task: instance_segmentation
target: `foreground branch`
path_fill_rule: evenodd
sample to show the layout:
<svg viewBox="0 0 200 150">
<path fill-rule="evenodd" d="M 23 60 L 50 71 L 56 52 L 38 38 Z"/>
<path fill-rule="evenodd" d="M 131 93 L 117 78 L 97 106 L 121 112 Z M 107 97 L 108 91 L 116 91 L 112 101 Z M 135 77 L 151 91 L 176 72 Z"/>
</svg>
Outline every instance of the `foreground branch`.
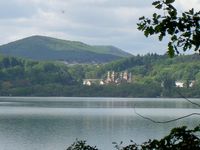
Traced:
<svg viewBox="0 0 200 150">
<path fill-rule="evenodd" d="M 198 115 L 200 116 L 200 113 L 192 113 L 184 116 L 169 120 L 163 121 L 159 121 L 153 120 L 153 119 L 142 115 L 137 112 L 135 106 L 134 109 L 135 114 L 136 114 L 144 119 L 148 120 L 154 123 L 169 123 L 183 119 L 191 116 Z"/>
<path fill-rule="evenodd" d="M 192 104 L 197 106 L 200 107 L 200 104 L 193 102 L 183 95 L 180 91 L 176 90 L 177 93 L 184 99 Z"/>
</svg>

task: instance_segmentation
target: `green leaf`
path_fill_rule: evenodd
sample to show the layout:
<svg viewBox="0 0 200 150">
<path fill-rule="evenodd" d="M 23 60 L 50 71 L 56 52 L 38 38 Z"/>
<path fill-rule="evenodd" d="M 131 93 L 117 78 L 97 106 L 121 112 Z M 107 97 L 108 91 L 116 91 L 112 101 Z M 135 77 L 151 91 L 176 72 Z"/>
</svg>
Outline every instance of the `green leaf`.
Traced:
<svg viewBox="0 0 200 150">
<path fill-rule="evenodd" d="M 163 35 L 161 33 L 159 36 L 159 41 L 162 41 L 163 39 Z"/>
<path fill-rule="evenodd" d="M 155 7 L 155 8 L 160 9 L 162 8 L 162 4 L 160 4 Z"/>
<path fill-rule="evenodd" d="M 137 24 L 138 26 L 138 28 L 136 29 L 141 30 L 143 31 L 144 27 L 143 23 L 141 26 L 141 24 Z"/>
<path fill-rule="evenodd" d="M 153 18 L 156 18 L 157 16 L 157 14 L 155 12 L 153 15 Z"/>
<path fill-rule="evenodd" d="M 175 56 L 174 55 L 174 49 L 171 42 L 169 42 L 168 45 L 168 55 L 171 57 Z"/>
<path fill-rule="evenodd" d="M 144 20 L 146 18 L 143 16 L 138 19 L 140 20 Z"/>
<path fill-rule="evenodd" d="M 194 9 L 193 7 L 190 11 L 189 9 L 190 14 L 193 15 L 194 15 Z"/>
<path fill-rule="evenodd" d="M 194 131 L 200 131 L 200 125 L 196 127 L 195 126 Z"/>
<path fill-rule="evenodd" d="M 178 39 L 176 35 L 173 35 L 171 38 L 172 42 L 173 41 L 179 40 Z"/>
<path fill-rule="evenodd" d="M 165 3 L 168 4 L 175 2 L 175 0 L 166 0 Z"/>
<path fill-rule="evenodd" d="M 194 50 L 195 51 L 199 50 L 200 45 L 197 45 Z"/>
<path fill-rule="evenodd" d="M 153 27 L 149 27 L 149 34 L 152 35 L 154 34 L 155 30 L 154 31 Z"/>
<path fill-rule="evenodd" d="M 156 1 L 151 4 L 153 5 L 157 5 L 161 3 L 160 1 Z"/>
<path fill-rule="evenodd" d="M 186 32 L 181 35 L 185 37 L 190 37 L 191 36 L 191 32 Z"/>
<path fill-rule="evenodd" d="M 169 4 L 168 5 L 168 9 L 170 10 L 177 11 L 175 7 L 173 5 Z"/>
<path fill-rule="evenodd" d="M 149 30 L 147 28 L 144 32 L 144 34 L 147 38 L 149 34 Z"/>
<path fill-rule="evenodd" d="M 157 24 L 159 25 L 155 26 L 155 32 L 157 33 L 161 32 L 162 26 L 161 24 Z"/>
<path fill-rule="evenodd" d="M 169 15 L 173 18 L 176 18 L 177 14 L 177 11 L 169 11 Z"/>
</svg>

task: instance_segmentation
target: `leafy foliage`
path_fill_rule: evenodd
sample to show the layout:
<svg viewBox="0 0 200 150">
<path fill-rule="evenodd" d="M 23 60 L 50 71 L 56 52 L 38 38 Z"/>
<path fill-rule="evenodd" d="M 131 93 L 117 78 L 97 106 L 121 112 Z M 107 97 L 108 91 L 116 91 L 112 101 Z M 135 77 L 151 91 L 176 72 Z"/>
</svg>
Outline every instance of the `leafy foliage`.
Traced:
<svg viewBox="0 0 200 150">
<path fill-rule="evenodd" d="M 151 139 L 144 143 L 140 145 L 135 143 L 131 140 L 131 142 L 132 144 L 126 146 L 122 146 L 123 142 L 120 142 L 120 144 L 118 144 L 115 142 L 113 142 L 114 146 L 117 150 L 196 150 L 200 149 L 200 137 L 199 139 L 200 131 L 200 125 L 192 129 L 187 129 L 187 127 L 185 126 L 173 128 L 170 133 L 170 134 L 159 140 L 156 139 L 152 140 Z M 71 146 L 66 149 L 69 150 L 99 150 L 95 147 L 97 146 L 93 147 L 86 144 L 86 141 L 80 141 L 76 140 Z"/>
<path fill-rule="evenodd" d="M 15 83 L 16 82 L 22 80 L 29 82 L 32 84 L 36 84 L 37 83 L 41 84 L 52 83 L 68 84 L 70 85 L 75 83 L 74 79 L 69 72 L 67 66 L 62 65 L 58 63 L 48 62 L 41 62 L 26 60 L 13 57 L 5 57 L 1 56 L 0 59 L 0 80 L 1 82 L 8 81 Z"/>
<path fill-rule="evenodd" d="M 145 36 L 147 37 L 153 35 L 158 35 L 159 40 L 162 41 L 164 36 L 169 36 L 170 39 L 168 43 L 168 52 L 169 56 L 173 57 L 175 54 L 179 54 L 179 48 L 182 48 L 184 52 L 193 48 L 195 50 L 193 51 L 198 51 L 200 46 L 200 10 L 199 12 L 195 12 L 193 8 L 190 10 L 182 13 L 180 16 L 177 10 L 172 4 L 176 1 L 174 0 L 157 0 L 159 1 L 155 1 L 151 4 L 157 9 L 162 9 L 165 13 L 166 14 L 162 15 L 155 13 L 153 14 L 151 19 L 144 17 L 144 16 L 140 18 L 139 17 L 140 23 L 137 24 L 139 30 L 143 31 Z"/>
<path fill-rule="evenodd" d="M 96 147 L 95 145 L 94 147 L 86 144 L 86 141 L 79 140 L 81 141 L 77 140 L 73 143 L 73 144 L 66 149 L 67 150 L 98 150 Z"/>
<path fill-rule="evenodd" d="M 198 126 L 193 129 L 187 129 L 186 125 L 182 127 L 178 127 L 171 130 L 170 134 L 166 136 L 160 140 L 154 139 L 155 140 L 150 140 L 140 145 L 138 145 L 135 143 L 132 144 L 121 148 L 119 145 L 115 147 L 119 147 L 118 150 L 196 150 L 200 149 L 200 141 L 199 137 L 200 131 L 200 126 Z"/>
<path fill-rule="evenodd" d="M 57 62 L 51 62 L 33 61 L 11 57 L 0 56 L 0 96 L 7 96 L 11 95 L 16 96 L 80 96 L 91 97 L 89 96 L 98 97 L 150 97 L 182 97 L 176 91 L 180 91 L 180 93 L 184 93 L 184 96 L 189 97 L 200 97 L 199 89 L 200 87 L 200 65 L 199 67 L 200 59 L 199 55 L 182 56 L 171 58 L 154 54 L 150 54 L 143 56 L 136 56 L 106 64 L 98 65 L 68 65 Z M 133 76 L 132 83 L 126 84 L 114 85 L 112 84 L 103 86 L 99 85 L 86 86 L 82 85 L 84 78 L 91 79 L 105 79 L 108 71 L 113 71 L 117 72 L 126 71 L 131 72 Z M 186 85 L 184 88 L 176 88 L 174 82 L 178 80 L 184 81 Z M 190 82 L 194 80 L 195 82 L 194 87 L 189 87 Z"/>
</svg>

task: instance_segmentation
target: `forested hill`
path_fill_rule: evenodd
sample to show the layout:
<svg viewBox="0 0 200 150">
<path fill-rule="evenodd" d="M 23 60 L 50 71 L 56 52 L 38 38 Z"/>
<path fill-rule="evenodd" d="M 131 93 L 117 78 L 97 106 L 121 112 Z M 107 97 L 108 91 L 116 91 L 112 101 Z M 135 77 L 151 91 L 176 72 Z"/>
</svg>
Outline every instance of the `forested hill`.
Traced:
<svg viewBox="0 0 200 150">
<path fill-rule="evenodd" d="M 200 64 L 199 66 L 200 61 L 200 57 L 198 54 L 190 55 L 175 56 L 174 58 L 168 58 L 170 57 L 166 55 L 148 54 L 144 56 L 135 56 L 128 58 L 116 61 L 103 65 L 97 70 L 97 74 L 105 74 L 108 70 L 112 70 L 113 71 L 118 72 L 126 70 L 132 73 L 135 77 L 135 78 L 140 77 L 144 78 L 144 79 L 148 78 L 153 80 L 155 79 L 162 78 L 162 76 L 169 76 L 175 80 L 194 80 L 198 78 L 199 81 L 200 79 Z"/>
<path fill-rule="evenodd" d="M 177 68 L 174 68 L 174 69 L 178 69 L 175 71 L 180 71 L 181 67 L 183 69 L 188 66 L 192 64 L 196 64 L 197 65 L 200 61 L 200 57 L 198 54 L 188 55 L 174 56 L 176 57 L 171 58 L 170 59 L 168 55 L 166 55 L 148 54 L 147 55 L 141 56 L 140 55 L 136 56 L 132 56 L 132 57 L 119 60 L 103 65 L 101 69 L 106 70 L 120 71 L 127 70 L 134 70 L 133 72 L 134 74 L 137 72 L 136 69 L 142 71 L 142 68 L 146 68 L 145 70 L 149 73 L 155 69 L 156 70 L 160 71 L 163 69 L 173 70 L 174 73 L 173 66 L 174 67 L 177 66 Z M 189 68 L 194 69 L 194 68 L 192 67 L 192 66 Z M 183 64 L 186 67 L 182 67 Z"/>
<path fill-rule="evenodd" d="M 70 41 L 58 39 L 50 37 L 42 36 L 33 36 L 19 40 L 0 46 L 0 53 L 5 55 L 14 56 L 18 56 L 23 58 L 27 58 L 35 60 L 60 60 L 65 61 L 69 63 L 103 63 L 108 62 L 122 58 L 131 56 L 132 55 L 128 53 L 121 50 L 120 49 L 113 46 L 94 46 L 88 45 L 84 43 L 76 41 Z"/>
<path fill-rule="evenodd" d="M 187 97 L 200 97 L 200 56 L 195 54 L 193 55 L 177 56 L 173 58 L 169 58 L 168 56 L 163 56 L 155 54 L 149 54 L 144 56 L 135 56 L 105 64 L 87 64 L 67 65 L 60 62 L 51 61 L 35 61 L 14 57 L 0 56 L 0 96 L 6 96 L 10 95 L 15 96 L 87 96 L 120 97 L 180 97 L 177 91 Z M 132 74 L 132 83 L 124 83 L 118 84 L 112 83 L 103 85 L 95 84 L 88 86 L 83 85 L 83 79 L 100 79 L 105 80 L 107 76 L 108 71 L 114 71 L 118 74 L 126 71 Z M 178 88 L 174 85 L 176 81 L 184 82 L 184 88 Z M 188 86 L 192 82 L 194 83 L 192 87 Z"/>
</svg>

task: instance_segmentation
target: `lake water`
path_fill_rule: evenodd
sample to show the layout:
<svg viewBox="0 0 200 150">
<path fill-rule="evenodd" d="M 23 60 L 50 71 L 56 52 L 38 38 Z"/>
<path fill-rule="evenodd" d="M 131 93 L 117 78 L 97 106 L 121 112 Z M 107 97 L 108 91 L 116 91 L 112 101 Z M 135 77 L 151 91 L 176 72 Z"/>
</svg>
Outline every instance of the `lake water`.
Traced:
<svg viewBox="0 0 200 150">
<path fill-rule="evenodd" d="M 159 121 L 169 120 L 195 112 L 200 113 L 200 109 L 196 106 L 183 99 L 162 99 L 158 98 L 154 99 L 146 98 L 73 98 L 51 97 L 42 98 L 40 97 L 35 98 L 31 97 L 0 97 L 0 150 L 64 150 L 77 139 L 86 140 L 88 144 L 95 145 L 102 150 L 110 150 L 115 149 L 111 142 L 117 142 L 124 141 L 124 144 L 130 144 L 130 140 L 140 143 L 151 138 L 160 138 L 169 133 L 170 129 L 174 127 L 185 125 L 193 127 L 200 123 L 200 116 L 193 116 L 178 121 L 165 124 L 156 124 L 148 120 L 142 118 L 135 114 L 134 109 L 139 113 L 145 116 L 153 119 Z M 191 99 L 193 102 L 200 103 L 200 100 L 196 99 Z"/>
</svg>

